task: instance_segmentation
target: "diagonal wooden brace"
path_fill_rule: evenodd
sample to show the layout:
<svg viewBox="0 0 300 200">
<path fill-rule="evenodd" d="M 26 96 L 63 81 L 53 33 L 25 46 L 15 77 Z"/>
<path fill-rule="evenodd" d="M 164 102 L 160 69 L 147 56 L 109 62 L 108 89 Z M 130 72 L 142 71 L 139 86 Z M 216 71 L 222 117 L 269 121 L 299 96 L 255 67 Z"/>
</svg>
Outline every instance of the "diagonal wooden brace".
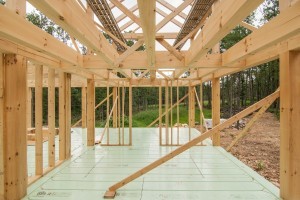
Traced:
<svg viewBox="0 0 300 200">
<path fill-rule="evenodd" d="M 105 193 L 104 198 L 114 198 L 115 194 L 116 194 L 116 190 L 145 174 L 171 159 L 176 156 L 180 154 L 194 146 L 213 135 L 215 133 L 220 131 L 234 123 L 244 117 L 250 114 L 259 109 L 267 103 L 274 101 L 274 99 L 278 98 L 280 94 L 279 89 L 275 91 L 275 92 L 263 99 L 249 107 L 237 114 L 228 119 L 222 123 L 219 124 L 210 130 L 197 137 L 183 145 L 174 150 L 170 153 L 157 160 L 138 171 L 127 177 L 122 180 L 109 188 L 107 192 Z"/>
</svg>

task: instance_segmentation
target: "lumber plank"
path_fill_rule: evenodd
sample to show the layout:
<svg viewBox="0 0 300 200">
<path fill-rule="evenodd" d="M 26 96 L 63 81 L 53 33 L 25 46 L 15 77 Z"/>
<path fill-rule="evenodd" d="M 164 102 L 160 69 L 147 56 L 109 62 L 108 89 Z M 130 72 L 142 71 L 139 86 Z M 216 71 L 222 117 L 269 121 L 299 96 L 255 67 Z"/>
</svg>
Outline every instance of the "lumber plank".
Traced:
<svg viewBox="0 0 300 200">
<path fill-rule="evenodd" d="M 87 126 L 87 89 L 86 87 L 82 87 L 81 90 L 81 98 L 82 102 L 81 100 L 82 115 L 81 120 L 82 124 L 82 128 L 86 128 Z M 73 127 L 76 125 L 74 124 L 72 127 Z"/>
<path fill-rule="evenodd" d="M 143 31 L 143 33 L 145 41 L 147 58 L 147 65 L 150 69 L 154 66 L 156 62 L 155 53 L 155 38 L 156 30 L 155 32 L 156 20 L 156 10 L 155 12 L 156 5 L 156 1 L 152 0 L 146 1 L 142 0 L 138 0 L 137 2 L 138 4 L 141 23 L 140 25 Z M 151 78 L 155 78 L 156 77 L 155 72 L 156 71 L 151 70 L 150 73 Z"/>
<path fill-rule="evenodd" d="M 58 1 L 53 2 L 53 0 L 29 0 L 30 3 L 45 14 L 47 16 L 52 19 L 55 23 L 59 25 L 70 34 L 84 44 L 91 50 L 101 57 L 108 63 L 112 66 L 114 59 L 118 57 L 118 54 L 111 44 L 108 42 L 101 32 L 98 31 L 91 17 L 85 12 L 81 9 L 79 4 L 72 0 Z"/>
<path fill-rule="evenodd" d="M 54 167 L 55 165 L 55 138 L 56 134 L 55 123 L 55 70 L 49 68 L 48 71 L 48 159 L 49 167 Z"/>
<path fill-rule="evenodd" d="M 256 8 L 264 1 L 262 0 L 243 0 L 239 1 L 231 0 L 221 1 L 218 7 L 212 14 L 208 19 L 200 34 L 196 38 L 192 44 L 186 56 L 186 65 L 189 66 L 193 64 L 196 61 L 203 56 L 216 44 L 224 37 L 238 24 L 252 12 Z"/>
<path fill-rule="evenodd" d="M 133 101 L 132 94 L 132 84 L 133 83 L 129 82 L 129 144 L 131 147 L 132 143 L 132 105 Z"/>
<path fill-rule="evenodd" d="M 0 128 L 1 130 L 0 135 L 1 143 L 0 150 L 0 196 L 7 200 L 20 199 L 26 195 L 27 191 L 27 142 L 26 138 L 27 132 L 26 115 L 27 83 L 26 79 L 27 71 L 26 69 L 27 61 L 24 57 L 13 54 L 8 54 L 4 55 L 0 54 L 0 107 L 0 121 L 1 119 Z M 17 120 L 18 125 L 14 124 Z"/>
<path fill-rule="evenodd" d="M 280 85 L 281 89 L 280 102 L 280 186 L 280 197 L 283 199 L 300 199 L 300 194 L 298 189 L 300 185 L 300 177 L 299 173 L 300 163 L 299 157 L 300 153 L 299 139 L 300 141 L 299 133 L 300 105 L 299 107 L 300 91 L 300 84 L 299 80 L 300 72 L 299 64 L 300 60 L 300 51 L 288 51 L 281 54 L 280 57 Z"/>
<path fill-rule="evenodd" d="M 66 73 L 62 72 L 59 72 L 59 160 L 65 160 L 66 158 L 66 117 L 65 119 L 66 109 Z"/>
<path fill-rule="evenodd" d="M 65 92 L 66 90 L 65 107 L 66 105 L 65 111 L 66 130 L 66 159 L 69 159 L 71 156 L 71 74 L 67 73 L 66 74 L 66 83 L 65 88 L 66 86 Z"/>
<path fill-rule="evenodd" d="M 95 81 L 91 79 L 88 79 L 87 82 L 87 145 L 90 146 L 94 146 L 95 142 Z"/>
<path fill-rule="evenodd" d="M 213 135 L 215 133 L 231 125 L 231 124 L 248 115 L 255 111 L 261 107 L 267 102 L 271 101 L 279 97 L 279 90 L 278 90 L 273 93 L 265 98 L 249 107 L 220 124 L 216 126 L 210 130 L 195 138 L 181 146 L 172 151 L 168 154 L 153 162 L 141 169 L 108 188 L 107 192 L 104 195 L 104 197 L 109 198 L 113 198 L 116 193 L 116 189 L 117 190 L 122 187 L 141 176 L 161 165 L 178 155 L 184 152 L 194 146 Z"/>
<path fill-rule="evenodd" d="M 35 175 L 42 175 L 43 173 L 43 136 L 42 132 L 43 118 L 43 109 L 42 111 L 43 105 L 43 88 L 42 84 L 43 80 L 43 66 L 35 66 L 35 80 L 36 78 L 35 85 Z"/>
<path fill-rule="evenodd" d="M 226 151 L 230 151 L 231 148 L 242 138 L 247 134 L 255 122 L 262 117 L 262 116 L 266 111 L 272 104 L 276 99 L 272 100 L 274 101 L 266 102 L 266 104 L 256 113 L 255 114 L 252 118 L 247 124 L 242 131 L 240 131 L 234 139 L 228 146 L 226 149 Z"/>
<path fill-rule="evenodd" d="M 213 78 L 212 81 L 212 123 L 213 127 L 218 125 L 220 122 L 220 78 Z M 220 146 L 220 132 L 217 132 L 213 134 L 212 140 L 213 142 L 213 146 Z"/>
<path fill-rule="evenodd" d="M 279 16 L 278 16 L 273 19 L 268 23 L 261 28 L 254 31 L 249 35 L 222 54 L 222 66 L 229 66 L 238 61 L 247 58 L 247 57 L 267 48 L 271 46 L 298 34 L 300 30 L 300 1 L 291 7 L 281 12 Z M 267 33 L 268 37 L 265 37 Z"/>
</svg>

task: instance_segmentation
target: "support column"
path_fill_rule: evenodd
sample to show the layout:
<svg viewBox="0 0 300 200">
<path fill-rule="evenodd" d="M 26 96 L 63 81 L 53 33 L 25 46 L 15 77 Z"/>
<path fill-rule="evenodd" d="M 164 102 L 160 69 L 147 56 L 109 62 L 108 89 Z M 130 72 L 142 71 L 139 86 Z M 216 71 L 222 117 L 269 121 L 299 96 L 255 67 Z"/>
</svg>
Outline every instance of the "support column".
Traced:
<svg viewBox="0 0 300 200">
<path fill-rule="evenodd" d="M 71 74 L 67 73 L 65 73 L 66 79 L 66 97 L 65 101 L 66 108 L 65 112 L 66 112 L 65 116 L 66 126 L 66 159 L 69 159 L 71 156 Z"/>
<path fill-rule="evenodd" d="M 27 75 L 26 66 L 27 62 L 26 59 L 21 56 L 10 54 L 4 55 L 0 53 L 0 130 L 0 199 L 12 200 L 15 199 L 20 199 L 26 195 L 27 191 L 27 135 L 26 110 L 27 88 Z"/>
<path fill-rule="evenodd" d="M 219 124 L 220 122 L 220 78 L 213 78 L 212 81 L 212 123 L 213 127 Z M 213 139 L 213 146 L 220 146 L 220 132 L 215 132 L 217 133 L 213 134 L 212 141 Z"/>
<path fill-rule="evenodd" d="M 71 154 L 71 75 L 67 73 L 63 72 L 60 72 L 59 75 L 59 160 L 64 160 L 69 158 Z"/>
<path fill-rule="evenodd" d="M 94 146 L 95 142 L 95 84 L 94 80 L 90 79 L 88 79 L 87 82 L 87 145 L 90 146 Z"/>
<path fill-rule="evenodd" d="M 130 80 L 129 85 L 129 144 L 131 147 L 132 143 L 132 101 L 133 103 L 132 96 L 132 84 Z"/>
<path fill-rule="evenodd" d="M 54 167 L 55 165 L 55 137 L 56 133 L 55 126 L 55 70 L 50 68 L 48 70 L 48 159 L 49 167 Z"/>
<path fill-rule="evenodd" d="M 166 83 L 165 88 L 165 113 L 166 111 L 165 118 L 165 138 L 166 140 L 165 145 L 169 145 L 169 87 L 168 82 L 169 81 L 165 80 Z"/>
<path fill-rule="evenodd" d="M 280 55 L 280 127 L 280 195 L 282 199 L 300 199 L 300 190 L 299 192 L 300 184 L 300 145 L 298 144 L 300 140 L 300 128 L 299 124 L 300 118 L 300 78 L 300 51 L 295 51 L 291 52 L 287 52 Z"/>
<path fill-rule="evenodd" d="M 82 107 L 82 128 L 86 128 L 87 126 L 87 89 L 86 87 L 82 87 L 81 89 L 82 97 L 81 95 L 82 99 L 81 97 Z"/>
<path fill-rule="evenodd" d="M 26 110 L 27 116 L 27 128 L 31 128 L 32 126 L 32 88 L 28 87 L 27 90 L 27 106 Z"/>
<path fill-rule="evenodd" d="M 39 65 L 35 66 L 35 175 L 42 175 L 43 173 L 43 134 L 42 130 L 43 120 L 43 110 L 42 106 L 43 104 L 43 98 L 42 100 L 43 94 L 43 66 Z"/>
<path fill-rule="evenodd" d="M 118 116 L 117 110 L 117 106 L 115 106 L 113 110 L 113 128 L 117 128 Z M 114 103 L 117 98 L 117 87 L 113 87 L 113 101 Z"/>
<path fill-rule="evenodd" d="M 189 126 L 191 127 L 195 127 L 195 93 L 194 86 L 189 86 L 189 104 L 190 102 L 189 109 Z"/>
<path fill-rule="evenodd" d="M 66 134 L 65 130 L 66 130 L 65 111 L 66 106 L 65 105 L 65 87 L 66 83 L 65 74 L 64 72 L 59 72 L 59 160 L 65 160 L 66 158 L 66 151 L 65 146 Z"/>
</svg>

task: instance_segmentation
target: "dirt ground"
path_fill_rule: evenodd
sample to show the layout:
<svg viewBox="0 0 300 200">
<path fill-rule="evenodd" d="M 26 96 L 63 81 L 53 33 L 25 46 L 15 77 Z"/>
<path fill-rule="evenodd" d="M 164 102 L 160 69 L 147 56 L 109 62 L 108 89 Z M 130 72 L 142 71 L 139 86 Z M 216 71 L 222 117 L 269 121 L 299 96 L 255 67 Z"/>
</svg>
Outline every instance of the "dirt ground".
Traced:
<svg viewBox="0 0 300 200">
<path fill-rule="evenodd" d="M 233 155 L 253 169 L 268 180 L 278 187 L 280 187 L 279 182 L 279 150 L 280 146 L 279 131 L 279 121 L 274 114 L 267 112 L 253 125 L 249 133 L 245 137 L 241 139 L 232 147 L 230 151 Z M 234 127 L 230 127 L 221 132 L 221 146 L 225 149 L 242 129 L 238 130 Z M 250 120 L 252 116 L 243 119 L 244 123 L 246 123 Z"/>
</svg>

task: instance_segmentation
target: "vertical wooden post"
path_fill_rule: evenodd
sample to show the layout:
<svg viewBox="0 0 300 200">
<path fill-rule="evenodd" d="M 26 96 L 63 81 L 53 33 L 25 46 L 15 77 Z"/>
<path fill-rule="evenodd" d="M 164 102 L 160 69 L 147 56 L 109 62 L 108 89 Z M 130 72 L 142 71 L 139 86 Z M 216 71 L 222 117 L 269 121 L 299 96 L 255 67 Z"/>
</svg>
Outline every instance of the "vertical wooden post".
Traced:
<svg viewBox="0 0 300 200">
<path fill-rule="evenodd" d="M 300 140 L 300 128 L 299 124 L 300 118 L 300 107 L 299 103 L 300 99 L 300 64 L 300 51 L 294 51 L 292 52 L 286 52 L 280 55 L 280 112 L 281 110 L 280 117 L 280 195 L 282 199 L 300 199 L 300 194 L 299 190 L 300 186 L 300 145 L 298 144 Z"/>
<path fill-rule="evenodd" d="M 8 54 L 4 55 L 0 53 L 0 199 L 11 200 L 20 199 L 26 195 L 27 191 L 27 123 L 26 119 L 27 81 L 27 61 L 24 57 L 12 54 Z M 25 19 L 26 13 L 26 0 L 6 0 L 6 7 L 12 10 Z M 19 122 L 16 127 L 15 122 Z"/>
<path fill-rule="evenodd" d="M 170 129 L 171 138 L 170 136 L 171 144 L 172 146 L 173 144 L 173 107 L 172 109 L 173 103 L 173 81 L 170 81 L 170 90 L 171 88 L 170 93 L 170 109 L 171 107 L 170 114 L 170 125 L 171 131 Z"/>
<path fill-rule="evenodd" d="M 201 80 L 199 91 L 200 95 L 199 93 L 200 108 L 200 117 L 199 115 L 200 119 L 200 128 L 202 134 L 204 131 L 204 123 L 206 123 L 202 117 L 203 109 L 203 84 Z"/>
<path fill-rule="evenodd" d="M 169 106 L 169 87 L 168 82 L 169 81 L 165 80 L 166 83 L 165 88 L 165 113 L 166 111 L 165 120 L 165 137 L 166 141 L 165 144 L 168 145 L 169 145 L 169 108 L 168 110 Z"/>
<path fill-rule="evenodd" d="M 94 146 L 95 142 L 95 84 L 94 80 L 90 79 L 88 79 L 87 82 L 87 145 L 90 146 Z"/>
<path fill-rule="evenodd" d="M 42 131 L 43 119 L 42 99 L 43 95 L 43 66 L 39 65 L 35 66 L 35 174 L 38 175 L 42 175 L 43 173 L 43 135 Z"/>
<path fill-rule="evenodd" d="M 195 127 L 195 91 L 194 86 L 189 86 L 189 90 L 190 94 L 189 92 L 190 106 L 190 111 L 189 109 L 190 115 L 190 119 L 189 117 L 190 125 L 189 123 L 190 127 Z"/>
<path fill-rule="evenodd" d="M 108 146 L 110 142 L 109 135 L 109 127 L 110 129 L 109 117 L 110 113 L 109 115 L 110 111 L 110 95 L 109 97 L 110 91 L 109 83 L 107 80 L 107 107 L 106 112 L 107 128 L 107 135 L 106 140 L 107 138 L 107 144 Z"/>
<path fill-rule="evenodd" d="M 70 157 L 71 155 L 71 75 L 67 73 L 61 72 L 59 74 L 59 158 L 60 160 L 64 160 Z"/>
<path fill-rule="evenodd" d="M 67 73 L 65 74 L 66 78 L 66 87 L 65 92 L 66 90 L 65 106 L 66 104 L 65 113 L 66 111 L 65 115 L 66 133 L 66 159 L 67 159 L 71 157 L 71 74 Z"/>
<path fill-rule="evenodd" d="M 123 82 L 122 91 L 122 142 L 124 145 L 124 139 L 125 135 L 124 131 L 125 123 L 125 82 Z"/>
<path fill-rule="evenodd" d="M 27 84 L 26 59 L 18 55 L 8 54 L 4 55 L 0 54 L 0 130 L 0 198 L 8 200 L 20 199 L 26 195 L 27 191 L 27 145 L 26 114 Z M 15 122 L 19 122 L 16 126 Z"/>
<path fill-rule="evenodd" d="M 28 87 L 27 90 L 27 106 L 26 110 L 27 116 L 27 128 L 31 128 L 32 126 L 32 88 Z"/>
<path fill-rule="evenodd" d="M 113 128 L 117 128 L 117 122 L 118 118 L 117 111 L 117 106 L 115 106 L 113 110 Z M 113 101 L 114 103 L 117 98 L 117 87 L 113 87 Z"/>
<path fill-rule="evenodd" d="M 82 87 L 81 90 L 81 95 L 82 111 L 82 128 L 86 128 L 87 126 L 87 96 L 86 92 L 87 94 L 87 89 L 86 87 Z"/>
<path fill-rule="evenodd" d="M 129 145 L 132 145 L 132 85 L 130 81 L 129 84 Z"/>
<path fill-rule="evenodd" d="M 50 68 L 48 70 L 48 159 L 49 167 L 54 167 L 55 165 L 55 137 L 56 133 L 55 126 L 55 70 Z"/>
<path fill-rule="evenodd" d="M 121 103 L 120 88 L 120 84 L 118 81 L 117 93 L 118 99 L 118 103 L 117 108 L 118 106 L 117 113 L 117 125 L 118 129 L 119 141 L 119 145 L 122 145 L 120 144 L 124 145 L 124 139 L 121 143 L 122 138 L 121 140 L 121 128 L 120 130 L 121 126 Z"/>
<path fill-rule="evenodd" d="M 212 123 L 213 127 L 219 124 L 220 122 L 220 78 L 213 78 L 212 81 Z M 216 133 L 212 135 L 214 136 L 212 137 L 213 141 L 213 146 L 220 146 L 220 132 L 216 132 Z"/>
<path fill-rule="evenodd" d="M 66 100 L 66 76 L 64 72 L 59 72 L 59 160 L 65 160 L 66 158 L 66 125 L 65 116 L 66 104 L 65 106 Z"/>
<path fill-rule="evenodd" d="M 177 145 L 179 145 L 179 108 L 180 104 L 178 103 L 179 101 L 179 82 L 177 79 L 177 101 L 176 99 L 177 105 Z"/>
<path fill-rule="evenodd" d="M 4 167 L 5 159 L 5 150 L 4 131 L 4 88 L 4 76 L 5 78 L 4 69 L 4 56 L 1 52 L 0 55 L 0 198 L 1 200 L 5 198 L 5 171 Z"/>
<path fill-rule="evenodd" d="M 161 146 L 162 144 L 162 87 L 160 82 L 159 89 L 159 142 Z"/>
</svg>

